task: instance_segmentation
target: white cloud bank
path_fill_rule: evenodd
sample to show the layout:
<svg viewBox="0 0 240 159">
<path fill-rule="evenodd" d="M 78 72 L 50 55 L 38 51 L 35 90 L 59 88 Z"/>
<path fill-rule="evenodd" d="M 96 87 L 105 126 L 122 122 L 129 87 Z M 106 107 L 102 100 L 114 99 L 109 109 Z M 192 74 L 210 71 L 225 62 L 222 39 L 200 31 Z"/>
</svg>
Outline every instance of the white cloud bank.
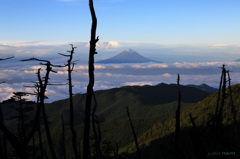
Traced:
<svg viewBox="0 0 240 159">
<path fill-rule="evenodd" d="M 219 83 L 221 72 L 220 66 L 221 67 L 223 63 L 219 62 L 202 62 L 200 63 L 168 63 L 162 64 L 156 63 L 134 64 L 115 64 L 101 65 L 99 64 L 95 65 L 95 90 L 106 89 L 128 85 L 154 85 L 160 83 L 176 83 L 177 75 L 179 73 L 181 77 L 180 84 L 200 84 L 205 83 L 211 86 L 217 87 Z M 15 63 L 11 63 L 6 70 L 6 68 L 0 69 L 1 75 L 1 81 L 6 81 L 6 83 L 0 85 L 0 100 L 5 100 L 12 96 L 12 92 L 21 91 L 33 92 L 33 90 L 22 86 L 25 85 L 32 85 L 31 81 L 37 81 L 36 71 L 41 65 L 24 65 L 27 63 L 22 63 L 22 67 L 15 66 Z M 88 65 L 77 65 L 72 75 L 74 88 L 73 89 L 74 93 L 85 93 L 88 82 Z M 50 102 L 61 99 L 68 98 L 68 85 L 60 85 L 58 86 L 48 86 L 47 96 L 50 98 L 45 101 Z M 225 63 L 226 69 L 231 71 L 232 84 L 240 83 L 240 63 L 236 62 L 228 62 L 230 63 Z M 66 68 L 56 68 L 57 74 L 53 73 L 50 74 L 50 83 L 59 84 L 67 83 L 67 73 Z M 35 96 L 29 96 L 29 99 L 34 100 Z M 44 67 L 41 66 L 43 71 L 41 76 L 44 76 Z"/>
<path fill-rule="evenodd" d="M 164 58 L 175 62 L 163 63 L 127 64 L 109 64 L 107 65 L 95 64 L 95 90 L 104 89 L 108 89 L 114 87 L 118 87 L 126 85 L 146 85 L 144 84 L 154 85 L 162 82 L 167 83 L 176 83 L 177 75 L 179 73 L 181 77 L 181 84 L 200 84 L 205 83 L 211 86 L 217 87 L 221 73 L 221 67 L 223 63 L 226 64 L 226 68 L 231 71 L 232 83 L 234 84 L 240 82 L 240 62 L 229 62 L 224 59 L 230 59 L 230 54 L 222 55 L 226 52 L 234 52 L 236 56 L 238 51 L 240 52 L 239 46 L 227 46 L 221 45 L 209 46 L 204 48 L 193 46 L 187 48 L 182 46 L 173 46 L 144 43 L 132 43 L 134 42 L 125 43 L 111 41 L 107 42 L 98 42 L 96 51 L 100 53 L 96 57 L 112 56 L 128 48 L 136 49 L 140 54 L 150 56 L 156 57 L 165 61 Z M 55 64 L 62 64 L 66 63 L 67 59 L 58 55 L 58 52 L 64 53 L 72 48 L 67 44 L 56 44 L 52 43 L 48 44 L 42 40 L 38 42 L 18 42 L 12 43 L 4 42 L 0 42 L 0 58 L 15 56 L 15 58 L 0 62 L 0 82 L 5 81 L 6 83 L 0 85 L 0 100 L 4 100 L 8 98 L 16 91 L 32 91 L 22 86 L 25 85 L 32 85 L 31 81 L 37 81 L 36 71 L 41 67 L 42 72 L 42 76 L 44 76 L 45 68 L 36 61 L 28 62 L 20 62 L 19 59 L 24 59 L 34 57 L 50 60 Z M 88 68 L 87 63 L 82 63 L 83 60 L 87 59 L 89 50 L 88 43 L 84 42 L 72 43 L 77 47 L 74 58 L 80 60 L 76 65 L 73 74 L 73 86 L 74 93 L 85 93 L 88 82 Z M 52 86 L 48 88 L 47 94 L 49 97 L 48 102 L 54 101 L 68 97 L 68 86 Z M 67 73 L 66 68 L 55 68 L 53 69 L 59 72 L 57 74 L 51 73 L 50 76 L 50 83 L 67 83 Z M 192 62 L 191 59 L 200 58 L 200 55 L 206 55 L 209 62 L 202 60 L 199 62 Z M 220 60 L 212 58 L 220 55 L 224 58 L 218 62 Z M 188 57 L 190 62 L 178 62 L 181 61 L 185 61 Z M 210 56 L 209 53 L 214 53 L 214 56 Z M 146 45 L 150 49 L 146 49 Z M 28 97 L 33 99 L 36 97 Z"/>
</svg>

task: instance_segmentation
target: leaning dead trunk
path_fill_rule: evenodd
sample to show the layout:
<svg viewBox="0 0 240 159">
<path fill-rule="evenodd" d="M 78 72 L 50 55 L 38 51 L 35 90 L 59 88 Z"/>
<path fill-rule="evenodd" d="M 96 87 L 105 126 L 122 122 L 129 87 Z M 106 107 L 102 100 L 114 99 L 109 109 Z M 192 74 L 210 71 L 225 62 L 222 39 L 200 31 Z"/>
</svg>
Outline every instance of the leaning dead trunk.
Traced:
<svg viewBox="0 0 240 159">
<path fill-rule="evenodd" d="M 94 56 L 96 53 L 96 44 L 98 40 L 98 37 L 96 40 L 96 35 L 97 19 L 95 13 L 95 11 L 93 5 L 93 1 L 91 0 L 89 0 L 89 5 L 92 18 L 91 38 L 90 42 L 89 61 L 88 67 L 89 79 L 89 83 L 87 87 L 87 93 L 85 109 L 84 131 L 83 146 L 83 159 L 89 159 L 90 149 L 89 142 L 90 124 L 91 108 L 93 92 L 94 82 Z"/>
<path fill-rule="evenodd" d="M 138 159 L 141 159 L 141 155 L 140 150 L 138 144 L 137 137 L 132 123 L 129 111 L 128 107 L 126 107 L 126 111 L 128 116 L 130 125 L 133 133 L 135 143 L 137 150 Z"/>
</svg>

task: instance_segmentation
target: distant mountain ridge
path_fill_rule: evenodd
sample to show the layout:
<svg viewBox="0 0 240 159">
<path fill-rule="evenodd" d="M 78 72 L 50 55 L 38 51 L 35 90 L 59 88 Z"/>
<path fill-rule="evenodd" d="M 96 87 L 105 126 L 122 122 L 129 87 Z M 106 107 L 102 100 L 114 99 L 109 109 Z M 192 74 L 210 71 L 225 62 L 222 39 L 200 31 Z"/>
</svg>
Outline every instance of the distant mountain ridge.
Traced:
<svg viewBox="0 0 240 159">
<path fill-rule="evenodd" d="M 162 63 L 154 60 L 152 60 L 147 58 L 141 55 L 135 51 L 131 49 L 126 49 L 126 50 L 118 54 L 117 55 L 110 58 L 104 60 L 98 61 L 95 63 L 111 64 L 129 63 L 142 63 L 153 62 Z"/>
<path fill-rule="evenodd" d="M 194 87 L 199 89 L 210 93 L 214 93 L 218 91 L 218 89 L 211 87 L 206 84 L 196 85 L 190 84 L 186 86 Z"/>
</svg>

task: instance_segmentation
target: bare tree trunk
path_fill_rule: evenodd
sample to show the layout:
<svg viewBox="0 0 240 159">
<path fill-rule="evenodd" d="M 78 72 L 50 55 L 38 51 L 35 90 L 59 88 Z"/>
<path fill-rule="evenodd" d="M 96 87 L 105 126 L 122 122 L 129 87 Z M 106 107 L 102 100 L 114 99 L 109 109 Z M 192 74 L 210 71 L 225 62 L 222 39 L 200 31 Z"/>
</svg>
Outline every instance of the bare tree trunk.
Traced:
<svg viewBox="0 0 240 159">
<path fill-rule="evenodd" d="M 6 138 L 3 132 L 1 137 L 0 135 L 1 139 L 0 143 L 1 145 L 0 144 L 1 152 L 1 157 L 5 159 L 8 159 L 7 147 L 7 143 Z M 2 111 L 1 102 L 0 104 L 0 122 L 4 123 L 4 119 Z"/>
<path fill-rule="evenodd" d="M 217 103 L 215 113 L 215 119 L 216 119 L 218 114 L 218 110 L 220 98 L 222 86 L 223 72 L 222 72 L 220 81 L 218 94 Z"/>
<path fill-rule="evenodd" d="M 118 159 L 119 158 L 118 155 L 118 143 L 116 143 L 116 150 L 114 150 L 114 159 Z"/>
<path fill-rule="evenodd" d="M 48 154 L 47 156 L 46 150 L 44 150 L 45 158 L 48 159 Z"/>
<path fill-rule="evenodd" d="M 36 153 L 35 140 L 35 133 L 33 136 L 33 159 L 35 159 Z"/>
<path fill-rule="evenodd" d="M 41 159 L 44 159 L 44 153 L 42 141 L 42 137 L 41 128 L 40 122 L 39 120 L 38 129 L 39 141 L 40 153 Z"/>
<path fill-rule="evenodd" d="M 232 96 L 231 84 L 231 80 L 230 76 L 229 71 L 227 71 L 228 77 L 229 88 L 229 92 L 231 107 L 231 111 L 234 123 L 235 125 L 237 123 L 236 116 L 235 108 L 234 108 Z"/>
<path fill-rule="evenodd" d="M 128 107 L 126 107 L 126 111 L 129 119 L 129 121 L 132 131 L 134 138 L 135 143 L 137 150 L 138 159 L 141 159 L 141 155 L 140 150 L 138 144 L 137 137 L 132 123 L 129 111 Z"/>
<path fill-rule="evenodd" d="M 240 140 L 239 129 L 237 123 L 236 117 L 236 113 L 233 102 L 232 95 L 231 84 L 231 80 L 230 75 L 228 70 L 227 72 L 228 76 L 229 88 L 229 92 L 231 107 L 231 111 L 234 123 L 233 124 L 234 126 L 234 130 L 236 138 L 237 144 L 240 145 Z"/>
<path fill-rule="evenodd" d="M 62 117 L 62 144 L 63 148 L 62 146 L 63 150 L 63 158 L 66 159 L 67 157 L 66 156 L 66 152 L 65 139 L 65 133 L 64 122 L 63 115 Z"/>
<path fill-rule="evenodd" d="M 50 130 L 48 123 L 49 123 L 48 120 L 45 109 L 45 105 L 43 105 L 42 108 L 43 115 L 45 128 L 47 137 L 48 143 L 52 157 L 53 159 L 57 159 L 56 154 L 55 152 L 53 143 Z"/>
<path fill-rule="evenodd" d="M 73 99 L 72 86 L 73 88 L 72 82 L 72 78 L 71 74 L 74 68 L 74 63 L 72 63 L 72 62 L 74 51 L 76 47 L 72 47 L 74 46 L 71 44 L 70 44 L 72 48 L 72 50 L 67 52 L 70 52 L 70 55 L 68 55 L 58 53 L 63 56 L 69 57 L 68 62 L 67 60 L 68 74 L 68 79 L 69 91 L 69 95 L 70 111 L 70 128 L 72 135 L 72 144 L 75 156 L 75 159 L 79 159 L 80 157 L 78 153 L 77 144 L 77 136 L 76 132 L 74 128 L 74 118 L 73 103 Z"/>
<path fill-rule="evenodd" d="M 178 73 L 177 85 L 178 93 L 178 104 L 176 112 L 176 123 L 175 127 L 176 125 L 175 132 L 175 142 L 176 146 L 175 144 L 176 148 L 175 146 L 176 150 L 176 153 L 179 154 L 180 136 L 180 111 L 181 99 L 180 84 L 179 86 L 180 77 Z"/>
<path fill-rule="evenodd" d="M 98 37 L 96 40 L 95 36 L 96 38 L 97 17 L 96 19 L 95 11 L 93 5 L 93 1 L 91 0 L 89 0 L 89 6 L 92 18 L 91 38 L 90 42 L 89 61 L 88 69 L 89 77 L 89 83 L 87 87 L 87 93 L 85 111 L 84 129 L 83 148 L 83 159 L 89 159 L 90 149 L 89 142 L 90 124 L 91 107 L 92 101 L 93 92 L 94 82 L 94 54 L 96 54 L 96 44 L 98 40 Z"/>
<path fill-rule="evenodd" d="M 221 103 L 218 114 L 217 119 L 217 128 L 222 128 L 223 115 L 222 114 L 224 104 L 226 97 L 226 72 L 225 65 L 223 65 L 222 70 L 223 77 L 223 81 L 222 92 Z"/>
<path fill-rule="evenodd" d="M 102 154 L 100 146 L 101 138 L 101 133 L 99 123 L 96 115 L 95 114 L 97 106 L 97 103 L 96 98 L 94 92 L 93 94 L 94 102 L 95 102 L 92 113 L 92 125 L 94 136 L 95 141 L 94 145 L 96 153 L 96 155 L 98 159 L 102 159 Z M 97 124 L 98 128 L 98 133 L 97 131 L 95 123 Z"/>
</svg>

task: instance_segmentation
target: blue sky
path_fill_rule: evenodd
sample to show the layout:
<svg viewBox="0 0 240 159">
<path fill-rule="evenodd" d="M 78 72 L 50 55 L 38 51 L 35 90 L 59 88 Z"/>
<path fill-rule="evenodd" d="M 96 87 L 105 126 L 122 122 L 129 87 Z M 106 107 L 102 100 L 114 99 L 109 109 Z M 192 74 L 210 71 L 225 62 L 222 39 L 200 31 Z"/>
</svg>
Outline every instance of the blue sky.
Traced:
<svg viewBox="0 0 240 159">
<path fill-rule="evenodd" d="M 240 24 L 239 19 L 240 11 L 239 9 L 240 1 L 236 0 L 144 0 L 95 0 L 94 3 L 98 20 L 98 27 L 97 34 L 102 42 L 114 41 L 123 42 L 145 42 L 165 44 L 239 44 L 240 30 L 239 32 Z M 62 42 L 85 42 L 89 41 L 90 34 L 91 19 L 87 0 L 1 0 L 0 12 L 1 26 L 1 34 L 0 41 L 39 41 Z"/>
</svg>

